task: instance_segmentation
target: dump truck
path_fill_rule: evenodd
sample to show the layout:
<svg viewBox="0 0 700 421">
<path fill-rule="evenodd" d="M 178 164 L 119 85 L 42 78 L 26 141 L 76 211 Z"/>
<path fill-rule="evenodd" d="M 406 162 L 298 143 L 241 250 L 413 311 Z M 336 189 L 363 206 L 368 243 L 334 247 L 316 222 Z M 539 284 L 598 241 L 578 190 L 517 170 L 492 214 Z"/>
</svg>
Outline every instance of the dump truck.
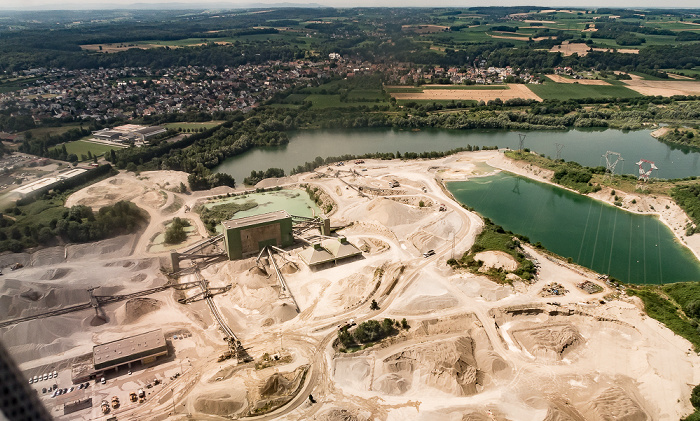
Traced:
<svg viewBox="0 0 700 421">
<path fill-rule="evenodd" d="M 109 413 L 110 409 L 109 404 L 106 400 L 103 400 L 101 404 L 101 409 L 104 414 L 105 414 Z"/>
<path fill-rule="evenodd" d="M 114 410 L 120 406 L 119 398 L 117 396 L 113 396 L 112 398 L 111 405 Z"/>
<path fill-rule="evenodd" d="M 145 391 L 143 389 L 139 389 L 138 392 L 139 403 L 143 403 L 145 401 L 146 395 Z"/>
<path fill-rule="evenodd" d="M 130 396 L 131 403 L 132 402 L 137 402 L 138 398 L 137 399 L 137 394 L 135 392 L 131 392 L 129 396 Z"/>
</svg>

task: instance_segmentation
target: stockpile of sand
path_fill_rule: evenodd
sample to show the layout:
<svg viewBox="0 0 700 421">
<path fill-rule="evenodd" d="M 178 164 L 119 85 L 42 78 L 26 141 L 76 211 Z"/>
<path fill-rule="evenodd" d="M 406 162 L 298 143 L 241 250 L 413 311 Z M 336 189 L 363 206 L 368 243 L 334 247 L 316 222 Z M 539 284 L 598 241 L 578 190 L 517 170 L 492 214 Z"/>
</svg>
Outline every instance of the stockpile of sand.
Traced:
<svg viewBox="0 0 700 421">
<path fill-rule="evenodd" d="M 506 271 L 515 271 L 518 265 L 517 261 L 510 255 L 501 251 L 483 251 L 485 252 L 480 252 L 474 255 L 475 260 L 484 262 L 483 263 L 479 271 L 485 272 L 492 268 L 497 269 L 502 269 Z"/>
<path fill-rule="evenodd" d="M 137 298 L 134 298 L 127 301 L 116 311 L 116 321 L 121 325 L 134 323 L 144 316 L 157 311 L 163 307 L 163 303 L 156 299 L 141 297 Z"/>
<path fill-rule="evenodd" d="M 194 409 L 200 413 L 228 417 L 239 414 L 247 405 L 247 401 L 245 397 L 245 389 L 241 389 L 234 387 L 228 387 L 226 391 L 215 391 L 200 395 L 196 399 L 194 405 Z"/>
<path fill-rule="evenodd" d="M 339 385 L 348 387 L 359 390 L 369 390 L 372 380 L 371 376 L 372 370 L 368 357 L 360 356 L 337 357 L 333 360 L 334 366 L 334 376 L 335 380 Z"/>
<path fill-rule="evenodd" d="M 0 290 L 0 319 L 9 319 L 28 316 L 59 306 L 63 307 L 78 304 L 89 302 L 89 296 L 85 289 L 81 288 L 56 288 L 52 286 L 43 284 L 16 280 L 17 279 L 5 279 Z"/>
<path fill-rule="evenodd" d="M 464 336 L 460 338 L 414 346 L 385 358 L 382 362 L 383 366 L 381 370 L 387 374 L 378 377 L 374 383 L 375 389 L 390 395 L 399 395 L 408 391 L 412 386 L 414 379 L 419 378 L 421 383 L 415 387 L 429 386 L 457 396 L 469 396 L 478 392 L 477 387 L 479 383 L 477 364 L 474 355 L 474 345 L 472 339 Z"/>
<path fill-rule="evenodd" d="M 294 383 L 281 374 L 276 373 L 269 377 L 260 390 L 260 396 L 265 397 L 281 396 L 289 394 L 293 389 Z"/>
<path fill-rule="evenodd" d="M 292 303 L 282 302 L 278 302 L 273 305 L 270 314 L 275 323 L 283 323 L 296 317 L 298 314 L 295 307 Z"/>
<path fill-rule="evenodd" d="M 590 402 L 591 410 L 602 420 L 645 421 L 651 419 L 638 402 L 631 397 L 624 389 L 618 386 L 613 386 L 599 392 Z"/>
<path fill-rule="evenodd" d="M 355 220 L 373 220 L 387 227 L 394 227 L 408 224 L 412 224 L 423 218 L 429 210 L 415 208 L 398 203 L 392 200 L 379 197 L 367 203 L 364 207 L 359 209 L 355 216 Z"/>
<path fill-rule="evenodd" d="M 424 274 L 420 279 L 410 285 L 408 289 L 402 294 L 402 299 L 395 301 L 393 305 L 397 306 L 397 310 L 406 314 L 427 312 L 455 307 L 460 301 L 442 285 L 436 282 L 427 275 Z"/>
<path fill-rule="evenodd" d="M 565 353 L 569 353 L 584 341 L 575 326 L 568 324 L 547 324 L 549 325 L 520 329 L 512 329 L 512 335 L 519 343 L 523 347 L 534 356 L 557 361 L 562 359 Z"/>
<path fill-rule="evenodd" d="M 513 292 L 512 286 L 500 285 L 482 276 L 477 276 L 469 274 L 460 274 L 459 276 L 450 279 L 453 285 L 454 285 L 470 297 L 480 297 L 487 301 L 497 301 L 510 296 Z"/>
<path fill-rule="evenodd" d="M 376 283 L 372 282 L 373 278 L 370 274 L 362 273 L 354 273 L 349 276 L 332 283 L 325 291 L 318 304 L 316 313 L 319 317 L 332 314 L 336 314 L 340 311 L 353 307 L 361 303 L 370 293 L 374 288 Z"/>
</svg>

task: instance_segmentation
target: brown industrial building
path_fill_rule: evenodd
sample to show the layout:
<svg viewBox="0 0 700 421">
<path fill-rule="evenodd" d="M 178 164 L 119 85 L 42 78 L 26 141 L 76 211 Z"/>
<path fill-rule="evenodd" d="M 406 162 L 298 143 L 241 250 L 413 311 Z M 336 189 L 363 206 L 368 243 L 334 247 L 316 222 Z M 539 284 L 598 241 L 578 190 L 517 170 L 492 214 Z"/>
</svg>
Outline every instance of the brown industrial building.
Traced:
<svg viewBox="0 0 700 421">
<path fill-rule="evenodd" d="M 158 329 L 111 342 L 94 346 L 93 351 L 94 370 L 98 371 L 102 371 L 139 361 L 143 364 L 147 364 L 155 361 L 157 357 L 161 356 L 168 355 L 167 347 L 164 335 L 161 329 Z"/>
</svg>

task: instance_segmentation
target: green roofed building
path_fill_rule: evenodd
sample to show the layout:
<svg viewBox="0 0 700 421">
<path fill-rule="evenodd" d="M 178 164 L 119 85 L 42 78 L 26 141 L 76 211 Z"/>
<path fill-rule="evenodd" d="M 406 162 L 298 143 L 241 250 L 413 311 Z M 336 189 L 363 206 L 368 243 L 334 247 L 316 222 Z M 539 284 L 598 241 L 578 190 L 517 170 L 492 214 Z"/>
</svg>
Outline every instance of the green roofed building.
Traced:
<svg viewBox="0 0 700 421">
<path fill-rule="evenodd" d="M 223 221 L 224 241 L 227 254 L 230 260 L 239 259 L 245 256 L 256 254 L 264 247 L 270 245 L 281 247 L 293 245 L 292 225 L 292 217 L 284 210 L 263 214 Z"/>
</svg>

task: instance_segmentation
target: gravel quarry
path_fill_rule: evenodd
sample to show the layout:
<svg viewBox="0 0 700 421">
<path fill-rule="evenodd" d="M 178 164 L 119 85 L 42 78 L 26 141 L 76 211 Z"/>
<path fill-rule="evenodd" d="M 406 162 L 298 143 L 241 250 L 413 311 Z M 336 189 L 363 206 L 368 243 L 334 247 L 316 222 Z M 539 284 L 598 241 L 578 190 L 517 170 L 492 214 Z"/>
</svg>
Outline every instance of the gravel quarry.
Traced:
<svg viewBox="0 0 700 421">
<path fill-rule="evenodd" d="M 0 328 L 1 339 L 27 377 L 58 369 L 60 387 L 70 387 L 71 364 L 93 351 L 92 346 L 154 329 L 163 329 L 170 354 L 152 364 L 109 372 L 107 381 L 54 398 L 37 390 L 55 419 L 105 419 L 98 403 L 117 395 L 124 404 L 109 414 L 120 419 L 214 420 L 249 417 L 253 420 L 395 421 L 416 420 L 676 420 L 692 412 L 689 398 L 692 385 L 700 383 L 700 359 L 688 342 L 645 315 L 641 302 L 601 281 L 596 273 L 546 255 L 524 244 L 523 251 L 540 264 L 537 278 L 529 283 L 513 275 L 509 283 L 497 284 L 487 274 L 451 268 L 447 261 L 468 251 L 484 223 L 449 196 L 442 182 L 482 176 L 506 169 L 534 178 L 539 176 L 507 160 L 499 150 L 462 153 L 434 160 L 376 160 L 321 167 L 314 172 L 264 182 L 305 194 L 301 184 L 321 189 L 334 206 L 329 216 L 336 233 L 363 250 L 362 256 L 310 268 L 297 255 L 307 245 L 301 241 L 273 256 L 293 297 L 283 293 L 268 259 L 195 261 L 210 288 L 222 288 L 212 299 L 225 322 L 239 339 L 250 361 L 220 358 L 229 349 L 206 301 L 177 302 L 201 291 L 197 288 L 169 289 L 56 316 L 37 318 Z M 168 284 L 195 282 L 189 260 L 179 275 L 170 274 L 170 251 L 152 247 L 152 242 L 175 216 L 192 220 L 194 229 L 176 251 L 209 236 L 194 207 L 216 196 L 243 193 L 232 189 L 180 193 L 179 186 L 188 174 L 165 171 L 136 174 L 124 172 L 75 193 L 66 204 L 86 204 L 97 208 L 126 198 L 149 213 L 149 223 L 139 233 L 90 244 L 47 248 L 36 252 L 1 255 L 0 266 L 23 265 L 15 271 L 4 270 L 0 283 L 0 322 L 90 302 L 89 288 L 101 296 L 130 294 Z M 387 318 L 406 322 L 385 339 L 344 351 L 338 344 L 338 327 Z M 483 251 L 477 257 L 491 268 L 512 271 L 518 263 L 507 253 Z M 64 416 L 63 403 L 92 397 L 93 407 Z M 555 297 L 539 295 L 544 286 L 557 281 L 569 292 Z M 148 394 L 144 403 L 128 402 L 128 393 L 144 387 Z M 591 295 L 575 286 L 586 280 L 601 286 L 602 291 Z M 395 179 L 400 187 L 388 187 Z"/>
</svg>

